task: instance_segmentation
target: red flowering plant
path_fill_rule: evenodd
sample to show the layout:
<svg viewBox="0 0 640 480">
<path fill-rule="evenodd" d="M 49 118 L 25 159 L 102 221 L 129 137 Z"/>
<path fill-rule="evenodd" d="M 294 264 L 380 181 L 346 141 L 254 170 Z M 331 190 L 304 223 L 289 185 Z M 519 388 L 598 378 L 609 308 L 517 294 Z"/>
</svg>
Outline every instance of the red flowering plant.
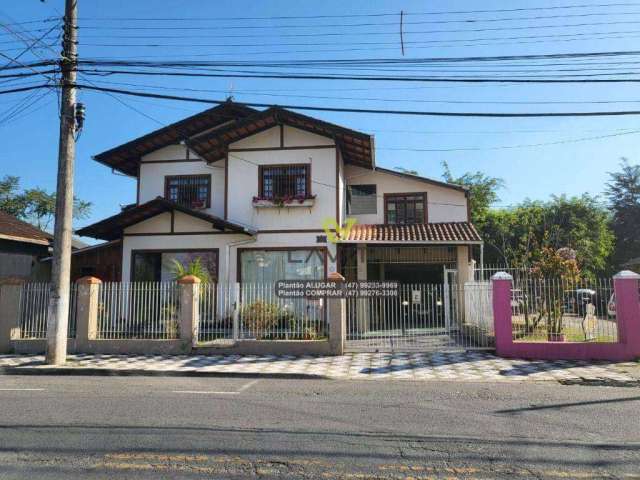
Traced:
<svg viewBox="0 0 640 480">
<path fill-rule="evenodd" d="M 304 203 L 305 200 L 311 200 L 316 198 L 316 195 L 287 195 L 279 197 L 271 197 L 253 196 L 253 204 L 262 201 L 268 201 L 273 202 L 274 205 L 281 207 L 297 202 L 300 204 Z"/>
</svg>

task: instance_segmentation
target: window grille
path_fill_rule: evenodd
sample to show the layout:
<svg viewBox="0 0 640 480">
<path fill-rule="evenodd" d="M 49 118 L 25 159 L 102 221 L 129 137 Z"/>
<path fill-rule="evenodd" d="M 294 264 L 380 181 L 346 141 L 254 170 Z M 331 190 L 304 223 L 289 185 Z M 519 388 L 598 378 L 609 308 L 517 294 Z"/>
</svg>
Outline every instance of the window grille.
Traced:
<svg viewBox="0 0 640 480">
<path fill-rule="evenodd" d="M 266 199 L 275 199 L 291 197 L 302 198 L 307 198 L 310 194 L 310 165 L 284 165 L 280 166 L 260 166 L 260 197 Z"/>
<path fill-rule="evenodd" d="M 189 208 L 195 209 L 210 208 L 210 197 L 211 179 L 210 175 L 182 175 L 180 176 L 167 176 L 165 182 L 165 198 L 176 203 Z"/>
</svg>

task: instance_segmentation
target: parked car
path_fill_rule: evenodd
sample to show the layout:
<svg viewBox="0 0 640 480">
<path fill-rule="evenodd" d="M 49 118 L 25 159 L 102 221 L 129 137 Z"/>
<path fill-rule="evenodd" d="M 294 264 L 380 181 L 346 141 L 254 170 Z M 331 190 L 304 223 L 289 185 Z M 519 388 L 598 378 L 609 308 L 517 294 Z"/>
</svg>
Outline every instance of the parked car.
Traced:
<svg viewBox="0 0 640 480">
<path fill-rule="evenodd" d="M 596 296 L 597 298 L 596 291 L 591 289 L 582 288 L 565 292 L 564 297 L 564 313 L 575 314 L 581 316 L 585 315 L 586 305 L 590 303 L 597 306 Z"/>
</svg>

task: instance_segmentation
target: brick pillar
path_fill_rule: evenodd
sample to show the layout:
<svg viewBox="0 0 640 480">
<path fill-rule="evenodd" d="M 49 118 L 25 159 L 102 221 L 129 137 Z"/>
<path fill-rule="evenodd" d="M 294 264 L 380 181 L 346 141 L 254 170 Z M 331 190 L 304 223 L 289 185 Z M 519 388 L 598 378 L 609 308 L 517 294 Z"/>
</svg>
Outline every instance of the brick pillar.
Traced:
<svg viewBox="0 0 640 480">
<path fill-rule="evenodd" d="M 76 283 L 77 287 L 76 320 L 76 348 L 78 352 L 83 352 L 87 353 L 90 351 L 89 342 L 97 339 L 98 323 L 99 289 L 102 282 L 99 278 L 90 276 L 80 278 Z"/>
<path fill-rule="evenodd" d="M 0 281 L 0 353 L 11 353 L 13 350 L 12 339 L 20 338 L 20 300 L 22 287 L 24 280 L 16 278 L 10 278 Z"/>
<path fill-rule="evenodd" d="M 183 342 L 186 348 L 191 348 L 196 346 L 198 338 L 199 318 L 199 297 L 201 280 L 193 275 L 188 275 L 179 279 L 178 282 L 180 289 L 180 307 L 179 330 L 179 337 Z"/>
<path fill-rule="evenodd" d="M 327 312 L 329 324 L 329 342 L 332 355 L 343 355 L 345 346 L 346 330 L 346 299 L 342 298 L 331 298 L 327 300 L 328 305 Z M 336 271 L 328 275 L 328 280 L 336 282 L 344 282 L 345 278 Z"/>
<path fill-rule="evenodd" d="M 622 271 L 613 276 L 616 301 L 616 316 L 618 331 L 618 339 L 619 343 L 626 344 L 626 349 L 640 357 L 640 310 L 639 285 L 640 275 L 631 271 Z"/>
<path fill-rule="evenodd" d="M 504 272 L 498 272 L 491 277 L 492 285 L 493 307 L 496 352 L 499 356 L 508 352 L 513 343 L 512 332 L 511 290 L 512 286 L 512 276 Z"/>
</svg>

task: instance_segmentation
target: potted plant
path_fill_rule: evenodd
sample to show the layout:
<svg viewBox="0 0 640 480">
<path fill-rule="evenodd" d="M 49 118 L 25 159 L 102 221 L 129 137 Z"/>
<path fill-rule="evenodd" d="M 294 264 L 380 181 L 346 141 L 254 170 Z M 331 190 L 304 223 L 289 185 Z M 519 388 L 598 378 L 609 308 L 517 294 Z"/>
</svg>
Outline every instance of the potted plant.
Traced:
<svg viewBox="0 0 640 480">
<path fill-rule="evenodd" d="M 564 301 L 566 294 L 578 280 L 580 273 L 576 259 L 576 254 L 573 249 L 566 247 L 555 249 L 545 246 L 540 253 L 540 257 L 534 264 L 532 270 L 533 275 L 541 280 L 544 295 L 539 318 L 546 320 L 547 332 L 547 341 L 562 342 L 567 341 L 563 329 Z"/>
</svg>

